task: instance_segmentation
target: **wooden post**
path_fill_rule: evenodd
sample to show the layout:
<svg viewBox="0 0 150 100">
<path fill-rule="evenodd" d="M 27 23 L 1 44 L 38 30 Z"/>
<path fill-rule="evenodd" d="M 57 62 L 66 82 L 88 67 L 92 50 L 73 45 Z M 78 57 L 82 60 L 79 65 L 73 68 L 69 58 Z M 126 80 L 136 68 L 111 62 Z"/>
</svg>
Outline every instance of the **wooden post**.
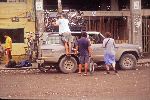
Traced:
<svg viewBox="0 0 150 100">
<path fill-rule="evenodd" d="M 127 42 L 131 44 L 132 42 L 132 37 L 133 39 L 132 33 L 131 26 L 132 28 L 131 23 L 131 17 L 129 15 L 127 18 L 127 31 L 129 34 L 129 40 L 128 38 L 129 42 Z"/>
<path fill-rule="evenodd" d="M 118 0 L 111 0 L 111 10 L 114 11 L 118 11 L 119 7 L 118 6 Z"/>
<path fill-rule="evenodd" d="M 102 29 L 102 23 L 101 25 L 102 21 L 101 19 L 103 18 L 99 17 L 99 32 L 103 32 L 102 31 L 101 27 Z"/>
<path fill-rule="evenodd" d="M 61 0 L 58 0 L 58 13 L 62 13 L 62 7 Z"/>
<path fill-rule="evenodd" d="M 91 22 L 90 15 L 88 21 L 89 19 L 89 28 L 88 28 L 90 32 L 91 30 Z"/>
<path fill-rule="evenodd" d="M 137 44 L 141 46 L 142 48 L 142 23 L 141 8 L 141 0 L 130 0 L 130 8 L 131 14 L 132 28 L 132 33 L 131 31 L 132 35 L 133 39 L 132 37 L 132 43 L 135 44 Z"/>
</svg>

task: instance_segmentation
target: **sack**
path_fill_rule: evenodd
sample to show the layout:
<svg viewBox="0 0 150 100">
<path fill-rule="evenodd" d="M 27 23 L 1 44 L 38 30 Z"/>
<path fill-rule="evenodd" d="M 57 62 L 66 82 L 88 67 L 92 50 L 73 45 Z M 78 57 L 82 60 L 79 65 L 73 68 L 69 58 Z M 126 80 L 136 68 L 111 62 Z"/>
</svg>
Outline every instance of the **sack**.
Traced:
<svg viewBox="0 0 150 100">
<path fill-rule="evenodd" d="M 32 66 L 31 62 L 27 60 L 24 60 L 20 62 L 17 66 L 18 67 L 28 67 Z"/>
<path fill-rule="evenodd" d="M 92 59 L 90 56 L 88 64 L 89 68 L 90 75 L 91 74 L 94 72 L 95 68 L 93 57 Z"/>
<path fill-rule="evenodd" d="M 6 66 L 8 68 L 16 68 L 16 61 L 12 59 L 11 59 Z"/>
</svg>

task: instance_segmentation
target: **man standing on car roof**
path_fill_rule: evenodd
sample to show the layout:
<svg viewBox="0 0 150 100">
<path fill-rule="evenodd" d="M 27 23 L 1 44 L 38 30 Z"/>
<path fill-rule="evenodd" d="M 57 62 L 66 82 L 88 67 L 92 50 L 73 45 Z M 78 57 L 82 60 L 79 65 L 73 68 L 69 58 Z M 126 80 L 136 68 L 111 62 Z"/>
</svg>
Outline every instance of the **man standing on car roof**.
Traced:
<svg viewBox="0 0 150 100">
<path fill-rule="evenodd" d="M 84 64 L 85 70 L 84 75 L 86 76 L 87 75 L 88 65 L 89 60 L 89 56 L 91 56 L 91 50 L 92 52 L 91 47 L 91 45 L 89 39 L 87 39 L 87 33 L 86 32 L 82 32 L 81 34 L 81 38 L 79 39 L 77 43 L 76 50 L 75 54 L 77 54 L 77 51 L 79 51 L 79 63 L 80 61 L 79 68 L 79 72 L 77 73 L 81 74 L 82 66 L 82 64 Z"/>
<path fill-rule="evenodd" d="M 66 53 L 67 56 L 69 56 L 71 51 L 71 32 L 69 26 L 69 21 L 70 20 L 66 19 L 66 15 L 65 14 L 61 14 L 59 17 L 59 19 L 55 22 L 51 23 L 54 25 L 58 25 L 59 27 L 59 33 L 62 37 L 62 39 L 64 42 Z"/>
</svg>

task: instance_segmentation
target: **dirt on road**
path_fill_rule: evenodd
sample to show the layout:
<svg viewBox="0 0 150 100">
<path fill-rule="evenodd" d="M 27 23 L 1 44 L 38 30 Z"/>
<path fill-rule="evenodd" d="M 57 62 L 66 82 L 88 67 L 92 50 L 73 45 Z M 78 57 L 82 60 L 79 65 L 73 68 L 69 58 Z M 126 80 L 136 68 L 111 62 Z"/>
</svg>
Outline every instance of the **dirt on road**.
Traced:
<svg viewBox="0 0 150 100">
<path fill-rule="evenodd" d="M 96 71 L 93 75 L 83 76 L 81 76 L 76 73 L 69 74 L 65 74 L 59 73 L 55 71 L 52 71 L 48 73 L 42 73 L 37 70 L 33 69 L 34 70 L 1 70 L 0 73 L 0 98 L 11 99 L 40 99 L 61 100 L 150 100 L 150 66 L 140 66 L 136 68 L 138 69 L 132 70 L 120 70 L 118 74 L 119 75 L 114 75 L 113 71 L 112 70 L 110 75 L 104 75 L 104 70 L 100 70 Z"/>
</svg>

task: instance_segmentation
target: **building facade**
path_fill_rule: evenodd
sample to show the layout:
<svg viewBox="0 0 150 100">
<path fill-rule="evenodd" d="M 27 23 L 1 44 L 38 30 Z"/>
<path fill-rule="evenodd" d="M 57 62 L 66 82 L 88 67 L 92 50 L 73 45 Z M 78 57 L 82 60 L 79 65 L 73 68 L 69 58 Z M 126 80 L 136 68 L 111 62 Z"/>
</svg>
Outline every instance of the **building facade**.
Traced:
<svg viewBox="0 0 150 100">
<path fill-rule="evenodd" d="M 27 37 L 28 34 L 32 32 L 33 33 L 35 33 L 35 17 L 34 0 L 0 0 L 0 42 L 1 40 L 3 44 L 5 40 L 3 36 L 4 36 L 5 32 L 6 34 L 7 32 L 12 39 L 13 43 L 12 55 L 20 55 L 25 53 L 25 51 L 24 47 L 26 47 L 27 46 L 26 41 L 27 43 L 27 39 L 24 37 Z"/>
<path fill-rule="evenodd" d="M 150 24 L 150 3 L 146 2 L 148 3 L 145 4 L 149 6 L 149 8 L 145 8 L 145 5 L 143 5 L 144 1 L 140 0 L 127 0 L 131 2 L 127 5 L 126 4 L 126 8 L 120 9 L 119 10 L 118 0 L 115 0 L 117 2 L 113 2 L 114 0 L 111 0 L 112 3 L 110 4 L 111 10 L 107 11 L 83 11 L 84 15 L 84 16 L 87 20 L 87 30 L 90 30 L 95 31 L 93 30 L 99 31 L 103 33 L 107 32 L 105 31 L 111 31 L 109 32 L 113 33 L 113 37 L 116 41 L 118 43 L 128 43 L 141 45 L 143 48 L 143 52 L 146 53 L 150 53 L 150 40 L 149 42 L 150 36 L 149 26 Z"/>
<path fill-rule="evenodd" d="M 146 53 L 150 53 L 150 40 L 149 42 L 150 36 L 150 27 L 149 29 L 150 23 L 150 1 L 148 0 L 82 0 L 78 1 L 72 0 L 71 2 L 66 0 L 58 0 L 58 1 L 62 1 L 62 6 L 63 10 L 68 9 L 76 9 L 83 13 L 84 20 L 85 18 L 86 20 L 86 30 L 89 31 L 98 31 L 102 33 L 103 35 L 106 31 L 110 31 L 113 35 L 114 40 L 115 39 L 117 43 L 126 43 L 137 44 L 143 47 L 143 52 Z M 42 0 L 40 1 L 44 1 L 44 10 L 57 11 L 58 8 L 58 10 L 62 7 L 57 6 L 57 1 L 49 0 L 51 1 Z"/>
<path fill-rule="evenodd" d="M 113 35 L 114 40 L 115 39 L 117 43 L 127 43 L 138 44 L 142 46 L 145 53 L 150 53 L 150 4 L 149 0 L 95 0 L 82 0 L 78 1 L 74 0 L 70 1 L 63 0 L 61 3 L 62 3 L 62 8 L 58 6 L 58 1 L 60 2 L 61 0 L 7 0 L 0 0 L 0 41 L 4 41 L 3 36 L 2 38 L 3 33 L 7 32 L 8 34 L 9 32 L 12 37 L 13 41 L 13 55 L 19 55 L 25 53 L 24 48 L 26 45 L 27 40 L 25 38 L 29 32 L 31 32 L 35 33 L 35 31 L 39 33 L 43 33 L 44 30 L 45 32 L 44 23 L 44 18 L 43 16 L 44 12 L 42 11 L 48 11 L 49 9 L 50 13 L 54 13 L 50 11 L 58 12 L 57 8 L 58 9 L 76 9 L 81 11 L 79 12 L 83 12 L 83 16 L 86 21 L 86 30 L 89 31 L 98 31 L 102 33 L 103 35 L 106 31 L 110 31 Z M 37 9 L 40 9 L 35 11 L 35 5 Z M 42 2 L 42 9 L 40 8 L 41 4 Z M 37 27 L 35 30 L 35 25 Z M 17 51 L 19 50 L 20 52 Z"/>
</svg>

